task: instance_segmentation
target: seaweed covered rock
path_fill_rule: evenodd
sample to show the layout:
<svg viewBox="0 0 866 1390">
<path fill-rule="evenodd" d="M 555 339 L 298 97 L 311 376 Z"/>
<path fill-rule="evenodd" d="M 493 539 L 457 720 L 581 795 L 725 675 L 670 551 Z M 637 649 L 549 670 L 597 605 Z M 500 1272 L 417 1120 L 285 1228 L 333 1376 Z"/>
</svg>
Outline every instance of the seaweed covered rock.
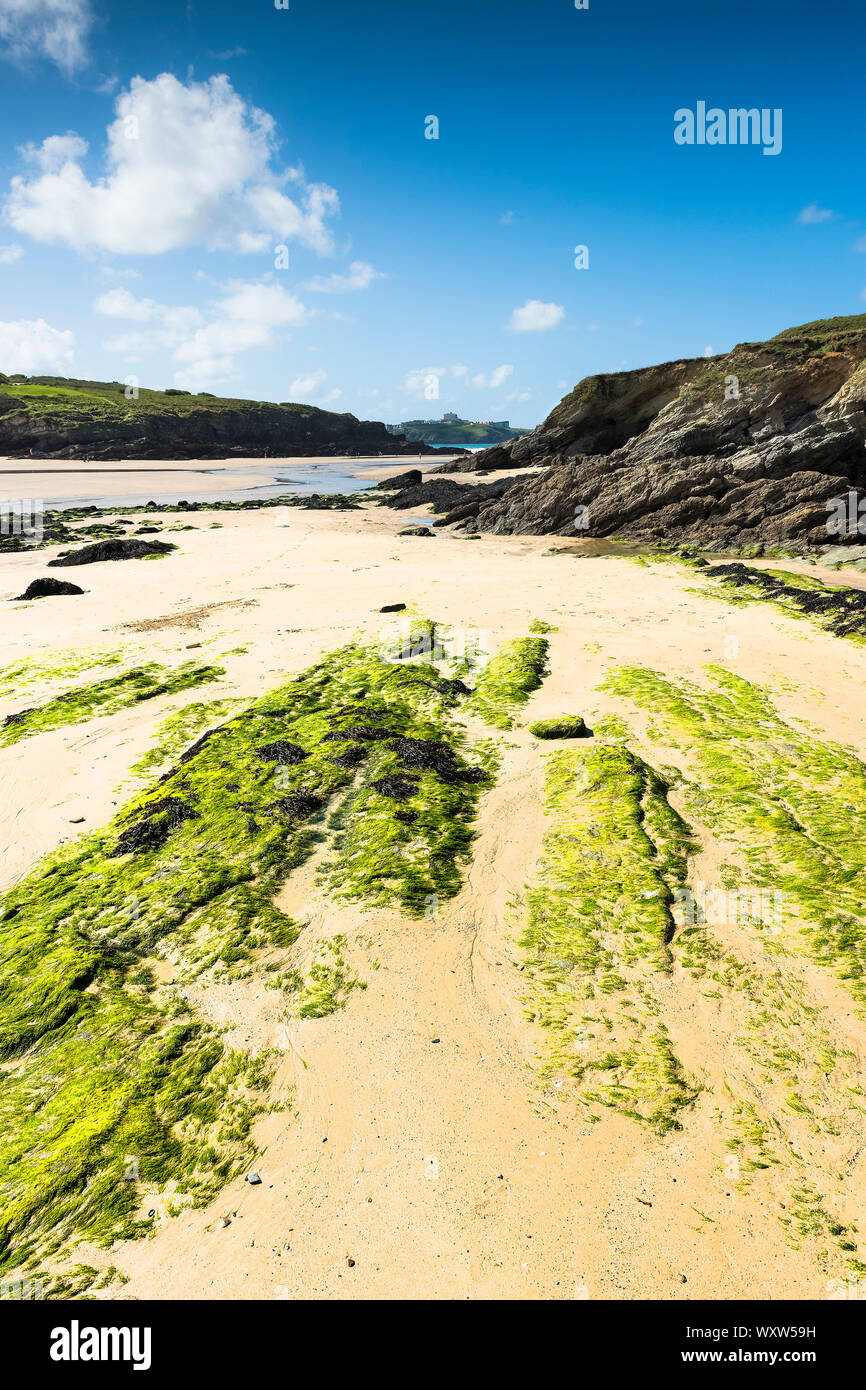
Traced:
<svg viewBox="0 0 866 1390">
<path fill-rule="evenodd" d="M 326 742 L 358 741 L 371 742 L 382 741 L 395 736 L 397 731 L 377 727 L 373 725 L 353 725 L 341 731 L 333 731 L 325 735 L 321 741 Z"/>
<path fill-rule="evenodd" d="M 147 541 L 130 538 L 118 538 L 89 544 L 76 551 L 66 553 L 48 562 L 49 567 L 62 567 L 146 557 L 156 555 L 165 555 L 177 548 L 172 543 L 157 541 Z"/>
<path fill-rule="evenodd" d="M 866 637 L 866 590 L 840 587 L 836 588 L 825 587 L 820 581 L 798 577 L 782 575 L 769 571 L 751 568 L 739 562 L 703 569 L 703 576 L 717 579 L 736 588 L 751 589 L 767 599 L 774 600 L 824 621 L 824 625 L 838 637 Z"/>
<path fill-rule="evenodd" d="M 419 526 L 403 528 L 397 534 L 401 536 L 411 536 L 430 537 L 434 535 L 430 527 L 423 525 Z"/>
<path fill-rule="evenodd" d="M 584 738 L 590 736 L 590 732 L 587 727 L 583 718 L 579 716 L 566 716 L 559 718 L 536 721 L 529 724 L 529 730 L 536 738 L 545 739 L 563 739 Z"/>
<path fill-rule="evenodd" d="M 85 592 L 78 586 L 69 582 L 60 581 L 47 577 L 32 581 L 23 594 L 17 596 L 16 601 L 31 600 L 50 596 L 81 595 Z"/>
<path fill-rule="evenodd" d="M 356 768 L 367 759 L 368 755 L 367 749 L 363 745 L 357 744 L 351 746 L 342 753 L 331 760 L 334 766 L 346 770 L 350 770 Z"/>
</svg>

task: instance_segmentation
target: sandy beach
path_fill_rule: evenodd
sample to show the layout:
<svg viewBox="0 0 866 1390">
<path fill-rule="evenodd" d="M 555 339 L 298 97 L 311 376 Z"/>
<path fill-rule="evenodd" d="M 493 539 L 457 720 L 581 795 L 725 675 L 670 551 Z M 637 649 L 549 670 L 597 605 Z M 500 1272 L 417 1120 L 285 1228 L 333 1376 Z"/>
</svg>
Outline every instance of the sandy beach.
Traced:
<svg viewBox="0 0 866 1390">
<path fill-rule="evenodd" d="M 499 743 L 500 771 L 482 799 L 477 838 L 461 889 L 432 921 L 335 901 L 318 887 L 311 864 L 290 875 L 275 902 L 305 925 L 288 958 L 303 973 L 326 942 L 345 937 L 347 961 L 365 985 L 326 1018 L 298 1018 L 258 971 L 228 983 L 203 977 L 182 991 L 187 1004 L 241 1050 L 271 1049 L 276 1065 L 269 1096 L 288 1107 L 255 1121 L 257 1186 L 236 1177 L 205 1207 L 170 1216 L 164 1193 L 144 1191 L 140 1206 L 158 1212 L 153 1235 L 104 1248 L 86 1241 L 50 1267 L 81 1263 L 122 1275 L 96 1296 L 125 1299 L 472 1298 L 567 1299 L 826 1298 L 849 1277 L 845 1254 L 822 1228 L 793 1236 L 784 1221 L 797 1189 L 810 1184 L 841 1225 L 854 1224 L 866 1190 L 862 1125 L 849 1097 L 862 1080 L 866 1027 L 838 975 L 814 966 L 787 938 L 781 948 L 747 927 L 722 929 L 723 942 L 763 980 L 780 981 L 818 1031 L 825 1023 L 845 1061 L 822 1087 L 829 1119 L 816 1140 L 802 1112 L 782 1112 L 777 1081 L 742 1044 L 747 1002 L 733 990 L 708 990 L 682 962 L 652 982 L 653 1004 L 696 1091 L 677 1128 L 661 1134 L 612 1107 L 589 1119 L 567 1067 L 545 1073 L 546 1030 L 531 1018 L 528 958 L 518 942 L 550 819 L 544 808 L 545 745 L 528 732 L 528 721 L 581 713 L 589 724 L 623 707 L 600 683 L 612 669 L 638 663 L 702 685 L 713 662 L 770 691 L 780 717 L 866 759 L 866 712 L 858 696 L 866 671 L 866 651 L 764 604 L 734 608 L 704 591 L 686 566 L 588 554 L 584 543 L 538 538 L 398 537 L 407 513 L 371 506 L 355 513 L 296 511 L 277 525 L 274 511 L 195 513 L 193 529 L 164 533 L 179 549 L 154 564 L 139 560 L 47 571 L 56 548 L 2 557 L 3 668 L 62 652 L 120 651 L 122 663 L 214 660 L 227 672 L 214 684 L 40 733 L 3 750 L 2 889 L 8 892 L 48 852 L 105 823 L 142 783 L 131 773 L 168 714 L 193 700 L 252 700 L 351 640 L 382 646 L 386 605 L 401 603 L 454 629 L 482 633 L 493 654 L 539 619 L 550 625 L 549 673 Z M 797 1156 L 796 1171 L 783 1162 L 733 1173 L 728 1120 L 744 1104 Z M 85 673 L 3 689 L 0 718 L 94 678 Z M 10 603 L 32 579 L 50 573 L 75 580 L 85 596 Z M 633 716 L 633 744 L 657 765 L 677 758 L 649 717 Z M 704 826 L 691 867 L 710 880 L 725 846 Z M 864 576 L 844 571 L 823 577 L 863 587 Z M 173 966 L 163 961 L 158 993 L 172 989 Z M 471 736 L 491 733 L 469 719 Z"/>
</svg>

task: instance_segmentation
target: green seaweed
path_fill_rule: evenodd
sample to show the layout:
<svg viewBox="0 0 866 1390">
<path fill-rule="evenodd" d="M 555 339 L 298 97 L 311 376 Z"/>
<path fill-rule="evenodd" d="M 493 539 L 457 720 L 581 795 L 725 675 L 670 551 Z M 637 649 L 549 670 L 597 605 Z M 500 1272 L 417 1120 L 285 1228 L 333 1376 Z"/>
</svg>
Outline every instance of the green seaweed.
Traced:
<svg viewBox="0 0 866 1390">
<path fill-rule="evenodd" d="M 155 663 L 146 664 L 94 683 L 77 687 L 38 706 L 9 715 L 0 727 L 0 746 L 9 746 L 25 738 L 71 724 L 81 723 L 100 716 L 112 714 L 146 700 L 175 693 L 220 679 L 225 673 L 224 668 L 187 662 L 170 669 Z"/>
<path fill-rule="evenodd" d="M 553 823 L 544 840 L 537 884 L 527 894 L 528 922 L 520 944 L 529 952 L 535 990 L 531 1000 L 531 1016 L 553 1032 L 551 1067 L 565 1066 L 580 1084 L 584 1103 L 606 1105 L 645 1122 L 660 1132 L 681 1127 L 677 1112 L 694 1100 L 697 1088 L 684 1077 L 649 987 L 654 974 L 670 971 L 674 893 L 686 881 L 687 857 L 693 846 L 689 829 L 669 803 L 665 783 L 653 769 L 620 744 L 601 744 L 555 752 L 546 763 L 545 808 Z"/>
<path fill-rule="evenodd" d="M 492 727 L 504 730 L 513 728 L 516 711 L 527 702 L 532 692 L 541 685 L 550 644 L 540 635 L 510 641 L 505 644 L 480 673 L 473 696 L 466 708 Z"/>
<path fill-rule="evenodd" d="M 852 752 L 798 730 L 782 719 L 765 691 L 722 667 L 708 667 L 717 689 L 709 690 L 685 681 L 675 682 L 648 668 L 624 667 L 610 674 L 605 688 L 652 712 L 664 726 L 668 743 L 678 742 L 698 765 L 700 784 L 688 788 L 689 806 L 699 820 L 737 846 L 751 884 L 757 889 L 782 893 L 787 945 L 802 943 L 816 961 L 834 970 L 861 1004 L 866 1003 L 866 884 L 866 767 Z"/>
<path fill-rule="evenodd" d="M 182 998 L 155 987 L 151 958 L 172 960 L 176 982 L 249 972 L 258 953 L 291 947 L 300 930 L 272 901 L 289 874 L 329 835 L 325 812 L 335 802 L 332 855 L 324 870 L 338 893 L 374 904 L 393 900 L 418 913 L 457 890 L 490 752 L 479 769 L 463 757 L 463 737 L 449 716 L 461 693 L 427 665 L 386 661 L 369 649 L 346 647 L 201 735 L 162 776 L 131 798 L 106 825 L 53 852 L 4 896 L 0 913 L 0 1187 L 0 1265 L 17 1267 L 86 1236 L 104 1242 L 150 1229 L 138 1214 L 142 1189 L 169 1186 L 187 1202 L 205 1201 L 250 1155 L 249 1129 L 268 1083 L 263 1061 L 227 1051 L 218 1035 L 195 1018 Z M 317 959 L 299 987 L 297 1006 L 301 1017 L 323 1017 L 363 984 L 349 971 L 338 938 L 333 958 Z M 418 782 L 416 794 L 396 801 L 372 785 L 388 775 Z M 360 769 L 346 751 L 360 746 L 370 753 Z"/>
<path fill-rule="evenodd" d="M 156 727 L 154 744 L 130 770 L 135 774 L 143 776 L 154 771 L 173 759 L 207 727 L 218 722 L 247 702 L 229 699 L 204 703 L 194 702 L 173 712 Z"/>
</svg>

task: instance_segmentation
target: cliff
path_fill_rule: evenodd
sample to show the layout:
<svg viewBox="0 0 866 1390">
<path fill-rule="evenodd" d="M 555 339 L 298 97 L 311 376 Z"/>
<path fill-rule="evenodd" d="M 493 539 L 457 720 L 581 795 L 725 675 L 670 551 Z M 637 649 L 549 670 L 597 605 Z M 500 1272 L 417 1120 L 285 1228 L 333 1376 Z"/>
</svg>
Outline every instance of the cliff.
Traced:
<svg viewBox="0 0 866 1390">
<path fill-rule="evenodd" d="M 742 343 L 723 356 L 677 361 L 634 371 L 592 376 L 579 383 L 541 425 L 524 437 L 458 462 L 460 470 L 542 468 L 512 485 L 500 499 L 479 502 L 474 514 L 459 521 L 473 530 L 507 534 L 547 534 L 693 543 L 716 549 L 759 543 L 811 546 L 864 541 L 866 519 L 866 314 L 816 322 L 785 331 L 765 343 Z M 826 526 L 835 501 L 852 493 L 863 503 L 862 533 L 830 534 Z"/>
<path fill-rule="evenodd" d="M 176 391 L 157 391 L 141 388 L 136 398 L 127 400 L 124 384 L 49 377 L 0 377 L 0 453 L 5 455 L 79 459 L 158 458 L 229 458 L 233 456 L 280 456 L 427 453 L 435 451 L 388 433 L 383 423 L 362 421 L 350 414 L 338 414 L 302 404 L 249 401 Z"/>
</svg>

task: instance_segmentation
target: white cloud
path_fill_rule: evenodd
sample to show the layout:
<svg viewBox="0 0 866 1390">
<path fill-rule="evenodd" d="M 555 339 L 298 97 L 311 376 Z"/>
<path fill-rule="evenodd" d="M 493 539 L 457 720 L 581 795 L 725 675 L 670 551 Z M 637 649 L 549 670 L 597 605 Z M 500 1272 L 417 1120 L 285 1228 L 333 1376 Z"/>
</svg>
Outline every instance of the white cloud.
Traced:
<svg viewBox="0 0 866 1390">
<path fill-rule="evenodd" d="M 5 244 L 0 246 L 0 265 L 6 265 L 11 264 L 19 260 L 23 255 L 23 250 L 19 244 Z"/>
<path fill-rule="evenodd" d="M 866 236 L 865 236 L 858 239 L 854 244 L 853 249 L 857 252 L 866 253 Z"/>
<path fill-rule="evenodd" d="M 499 389 L 514 372 L 514 365 L 505 364 L 498 367 L 488 375 L 478 374 L 471 378 L 471 385 L 479 389 Z"/>
<path fill-rule="evenodd" d="M 327 380 L 327 373 L 322 369 L 295 378 L 290 385 L 290 393 L 293 399 L 299 399 L 316 391 Z"/>
<path fill-rule="evenodd" d="M 513 211 L 509 210 L 500 219 L 500 223 L 503 225 L 511 225 L 515 223 L 516 219 Z"/>
<path fill-rule="evenodd" d="M 104 316 L 142 321 L 151 321 L 158 313 L 160 306 L 153 300 L 136 298 L 131 292 L 123 288 L 118 288 L 103 293 L 94 301 L 93 308 L 96 313 Z"/>
<path fill-rule="evenodd" d="M 7 55 L 18 61 L 41 57 L 47 58 L 69 75 L 87 62 L 87 40 L 92 18 L 88 0 L 0 0 L 0 41 L 5 47 Z"/>
<path fill-rule="evenodd" d="M 527 303 L 513 312 L 508 327 L 515 332 L 537 332 L 546 331 L 557 326 L 565 318 L 565 308 L 554 303 L 545 303 L 538 300 L 529 300 Z"/>
<path fill-rule="evenodd" d="M 71 330 L 57 330 L 43 320 L 33 321 L 0 322 L 0 371 L 9 374 L 19 373 L 28 375 L 38 372 L 66 368 L 72 363 L 74 338 Z"/>
<path fill-rule="evenodd" d="M 166 72 L 149 82 L 137 77 L 115 103 L 116 118 L 107 129 L 106 174 L 92 183 L 81 165 L 88 146 L 75 133 L 49 137 L 39 148 L 27 147 L 23 155 L 37 166 L 37 173 L 13 177 L 4 212 L 11 226 L 41 242 L 69 244 L 80 251 L 102 250 L 118 254 L 156 254 L 189 245 L 233 249 L 243 253 L 269 251 L 275 244 L 294 239 L 321 255 L 333 252 L 332 234 L 325 222 L 339 211 L 339 195 L 326 184 L 307 184 L 300 169 L 275 170 L 271 165 L 274 143 L 274 121 L 270 115 L 242 101 L 225 75 L 185 85 Z M 282 190 L 288 181 L 297 186 L 297 202 Z"/>
<path fill-rule="evenodd" d="M 434 366 L 413 370 L 407 373 L 403 385 L 403 390 L 419 399 L 435 400 L 439 399 L 442 378 L 461 378 L 466 386 L 484 390 L 497 390 L 514 374 L 514 366 L 510 364 L 503 364 L 492 370 L 489 374 L 479 373 L 472 376 L 466 364 L 460 362 L 447 366 Z"/>
<path fill-rule="evenodd" d="M 367 289 L 374 279 L 386 278 L 383 272 L 377 271 L 371 264 L 356 260 L 350 266 L 347 275 L 335 274 L 327 277 L 323 276 L 315 277 L 303 287 L 307 290 L 324 293 L 346 292 Z"/>
<path fill-rule="evenodd" d="M 175 384 L 193 390 L 231 379 L 235 371 L 235 355 L 252 349 L 271 346 L 276 340 L 276 330 L 306 323 L 310 311 L 283 286 L 264 282 L 232 282 L 223 288 L 222 296 L 208 305 L 206 313 L 192 306 L 168 306 L 147 298 L 137 298 L 122 286 L 101 294 L 93 304 L 95 313 L 147 326 L 104 341 L 103 348 L 134 359 L 161 349 L 169 349 L 176 362 L 183 364 L 175 375 Z"/>
<path fill-rule="evenodd" d="M 531 399 L 532 394 L 529 390 L 520 392 L 515 391 L 506 395 L 505 399 L 510 402 L 524 402 Z"/>
<path fill-rule="evenodd" d="M 836 215 L 832 210 L 820 208 L 817 203 L 812 202 L 801 210 L 797 217 L 797 221 L 802 224 L 818 224 L 834 218 Z"/>
<path fill-rule="evenodd" d="M 293 380 L 290 386 L 290 395 L 292 400 L 310 402 L 322 406 L 338 399 L 343 394 L 339 388 L 334 388 L 322 395 L 320 389 L 327 380 L 327 373 L 322 368 L 300 376 Z"/>
</svg>

